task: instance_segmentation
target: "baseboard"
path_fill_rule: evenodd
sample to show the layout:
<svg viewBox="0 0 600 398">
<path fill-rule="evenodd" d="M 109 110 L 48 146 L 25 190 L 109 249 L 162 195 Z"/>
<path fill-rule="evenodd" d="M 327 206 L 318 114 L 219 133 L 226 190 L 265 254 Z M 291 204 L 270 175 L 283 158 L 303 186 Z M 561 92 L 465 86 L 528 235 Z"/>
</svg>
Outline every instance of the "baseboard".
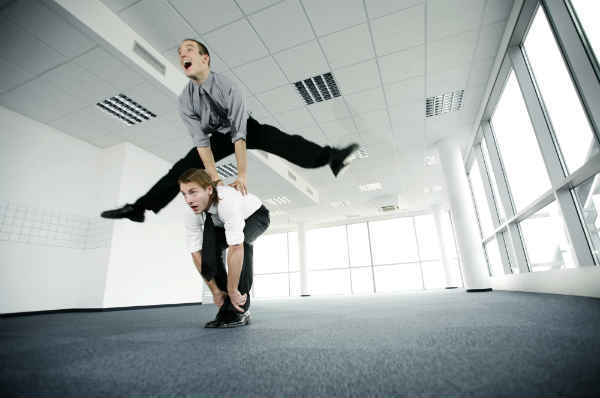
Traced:
<svg viewBox="0 0 600 398">
<path fill-rule="evenodd" d="M 154 305 L 122 307 L 100 308 L 69 309 L 50 310 L 23 312 L 0 314 L 0 318 L 17 317 L 22 316 L 26 316 L 46 314 L 66 313 L 89 312 L 103 312 L 114 311 L 131 310 L 146 309 L 168 307 L 188 306 L 195 305 L 201 305 L 203 302 L 193 302 L 191 303 L 167 304 Z"/>
<path fill-rule="evenodd" d="M 492 291 L 492 288 L 485 288 L 481 289 L 466 289 L 466 292 L 487 292 Z"/>
<path fill-rule="evenodd" d="M 301 297 L 309 297 L 312 295 L 308 294 L 302 294 Z"/>
<path fill-rule="evenodd" d="M 450 287 L 445 287 L 445 289 L 456 289 L 459 287 L 455 286 L 448 286 Z"/>
</svg>

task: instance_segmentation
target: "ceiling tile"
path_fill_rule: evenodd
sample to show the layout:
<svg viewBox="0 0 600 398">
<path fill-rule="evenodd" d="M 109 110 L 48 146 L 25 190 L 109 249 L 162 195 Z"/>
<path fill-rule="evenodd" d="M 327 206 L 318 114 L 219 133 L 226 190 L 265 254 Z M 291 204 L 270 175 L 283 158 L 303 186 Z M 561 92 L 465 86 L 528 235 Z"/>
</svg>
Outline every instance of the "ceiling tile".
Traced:
<svg viewBox="0 0 600 398">
<path fill-rule="evenodd" d="M 256 120 L 262 123 L 268 118 L 271 118 L 264 106 L 253 96 L 248 96 L 246 99 L 246 106 L 247 110 L 252 117 Z"/>
<path fill-rule="evenodd" d="M 330 35 L 324 36 L 319 39 L 323 47 L 323 49 L 331 66 L 335 69 L 369 59 L 374 58 L 374 51 L 372 45 L 371 37 L 366 24 L 362 24 Z"/>
<path fill-rule="evenodd" d="M 326 60 L 317 42 L 313 41 L 289 49 L 278 53 L 273 56 L 281 67 L 288 78 L 292 82 L 303 80 L 307 78 L 325 73 L 330 71 Z"/>
<path fill-rule="evenodd" d="M 226 70 L 228 71 L 221 72 L 221 75 L 228 77 L 229 79 L 233 81 L 242 92 L 243 95 L 246 96 L 252 94 L 248 92 L 248 89 L 244 82 L 238 78 L 236 74 L 235 74 L 230 70 Z"/>
<path fill-rule="evenodd" d="M 0 14 L 0 19 L 6 19 L 28 31 L 46 44 L 68 58 L 79 55 L 92 48 L 94 44 L 91 40 L 70 24 L 64 18 L 59 16 L 46 7 L 42 2 L 36 1 L 17 1 L 4 8 Z"/>
<path fill-rule="evenodd" d="M 345 95 L 376 87 L 380 85 L 377 67 L 375 60 L 370 60 L 359 64 L 335 70 L 334 75 L 341 93 Z"/>
<path fill-rule="evenodd" d="M 421 45 L 425 43 L 424 29 L 425 13 L 423 4 L 372 21 L 371 24 L 376 53 L 381 56 L 387 54 L 407 48 Z"/>
<path fill-rule="evenodd" d="M 302 130 L 304 129 L 317 127 L 316 123 L 306 107 L 295 109 L 290 111 L 277 114 L 276 116 L 286 130 L 290 131 Z"/>
<path fill-rule="evenodd" d="M 372 134 L 376 134 L 382 132 L 387 133 L 391 131 L 391 127 L 388 114 L 386 110 L 379 110 L 372 112 L 363 114 L 354 116 L 354 117 L 359 133 L 364 136 L 365 133 Z"/>
<path fill-rule="evenodd" d="M 242 9 L 245 14 L 251 14 L 255 12 L 279 2 L 281 0 L 237 0 L 237 3 Z"/>
<path fill-rule="evenodd" d="M 481 23 L 481 18 L 486 1 L 479 0 L 431 0 L 427 3 L 428 39 L 433 41 L 465 31 L 477 29 Z"/>
<path fill-rule="evenodd" d="M 130 6 L 138 1 L 139 0 L 101 0 L 103 3 L 115 13 L 117 13 L 122 10 Z"/>
<path fill-rule="evenodd" d="M 388 102 L 388 106 L 393 107 L 399 107 L 405 104 L 420 100 L 424 103 L 425 99 L 425 81 L 424 77 L 416 77 L 392 84 L 386 86 L 385 90 L 387 95 Z"/>
<path fill-rule="evenodd" d="M 97 48 L 73 60 L 79 65 L 106 81 L 119 90 L 126 90 L 144 82 L 142 75 L 124 64 L 111 54 L 101 48 Z"/>
<path fill-rule="evenodd" d="M 211 48 L 218 52 L 219 56 L 231 67 L 238 66 L 250 61 L 262 58 L 268 55 L 267 50 L 260 40 L 256 33 L 251 27 L 248 22 L 244 19 L 231 24 L 205 35 L 205 37 Z"/>
<path fill-rule="evenodd" d="M 177 119 L 179 118 L 178 103 L 177 96 L 169 91 L 165 88 L 158 87 L 150 83 L 146 82 L 128 90 L 125 94 L 141 105 L 157 115 L 159 118 L 164 116 L 173 119 L 175 115 Z"/>
<path fill-rule="evenodd" d="M 386 56 L 380 57 L 379 61 L 382 77 L 384 83 L 391 83 L 407 79 L 412 77 L 423 76 L 425 73 L 425 46 L 420 46 L 405 50 Z"/>
<path fill-rule="evenodd" d="M 3 20 L 0 26 L 0 58 L 12 65 L 18 66 L 30 74 L 37 75 L 61 63 L 65 62 L 67 58 L 45 44 L 30 33 L 14 24 L 8 21 Z"/>
<path fill-rule="evenodd" d="M 177 45 L 185 38 L 194 38 L 197 34 L 191 30 L 179 14 L 166 2 L 150 0 L 143 0 L 119 13 L 119 16 L 141 36 L 145 39 L 159 52 L 163 52 Z"/>
<path fill-rule="evenodd" d="M 473 56 L 478 35 L 478 31 L 469 31 L 437 41 L 429 43 L 427 52 L 428 73 L 434 74 L 438 73 L 442 73 L 447 70 L 461 67 L 468 68 Z"/>
<path fill-rule="evenodd" d="M 372 19 L 376 18 L 396 12 L 424 3 L 424 0 L 366 0 L 366 4 L 368 12 L 369 18 Z"/>
<path fill-rule="evenodd" d="M 65 133 L 85 140 L 89 142 L 89 138 L 95 136 L 103 136 L 109 134 L 120 136 L 120 131 L 127 128 L 122 122 L 115 118 L 110 116 L 103 112 L 96 105 L 90 105 L 88 107 L 74 111 L 49 123 L 53 127 Z"/>
<path fill-rule="evenodd" d="M 251 62 L 238 67 L 233 70 L 236 75 L 245 83 L 252 93 L 258 93 L 267 91 L 274 88 L 289 84 L 286 77 L 275 62 L 272 57 L 267 57 L 260 60 Z"/>
<path fill-rule="evenodd" d="M 286 1 L 252 15 L 248 18 L 266 45 L 272 53 L 289 48 L 297 44 L 311 40 L 315 38 L 307 19 L 299 3 L 296 0 Z"/>
<path fill-rule="evenodd" d="M 353 118 L 349 117 L 349 118 L 333 120 L 326 122 L 320 122 L 321 129 L 329 140 L 331 142 L 335 142 L 338 138 L 357 133 L 357 129 L 355 124 Z"/>
<path fill-rule="evenodd" d="M 436 74 L 430 74 L 427 79 L 427 90 L 426 97 L 436 96 L 458 90 L 465 89 L 469 71 L 467 68 L 456 68 L 454 69 L 446 70 L 445 72 Z"/>
<path fill-rule="evenodd" d="M 344 96 L 351 114 L 360 114 L 386 108 L 385 100 L 383 90 L 379 87 L 379 88 L 362 91 L 358 93 Z"/>
<path fill-rule="evenodd" d="M 470 75 L 468 79 L 468 86 L 474 86 L 486 84 L 489 80 L 492 69 L 495 62 L 495 57 L 491 57 L 486 59 L 476 61 L 472 64 Z"/>
<path fill-rule="evenodd" d="M 502 38 L 506 27 L 506 20 L 489 25 L 483 26 L 480 32 L 479 41 L 473 57 L 474 61 L 496 56 Z"/>
<path fill-rule="evenodd" d="M 77 99 L 67 94 L 59 88 L 52 84 L 46 77 L 42 76 L 0 96 L 0 105 L 15 111 L 35 120 L 45 123 L 57 119 L 71 111 L 82 108 Z M 43 95 L 32 95 L 32 93 L 43 93 Z"/>
<path fill-rule="evenodd" d="M 225 0 L 204 2 L 200 2 L 196 0 L 170 0 L 171 4 L 175 7 L 181 16 L 186 19 L 196 32 L 202 34 L 224 25 L 228 24 L 243 17 L 242 13 L 233 0 Z"/>
<path fill-rule="evenodd" d="M 107 98 L 119 94 L 118 90 L 107 82 L 101 79 L 79 66 L 74 62 L 70 62 L 45 73 L 44 76 L 55 85 L 63 90 L 68 94 L 79 100 L 82 107 L 88 105 L 94 104 Z"/>
<path fill-rule="evenodd" d="M 26 81 L 32 79 L 34 75 L 25 71 L 21 68 L 11 65 L 7 63 L 0 59 L 0 92 L 3 92 L 7 90 L 11 89 L 20 85 Z"/>
<path fill-rule="evenodd" d="M 313 115 L 319 124 L 320 123 L 338 119 L 342 119 L 346 118 L 350 116 L 346 105 L 344 100 L 340 97 L 329 100 L 312 104 L 308 108 Z"/>
<path fill-rule="evenodd" d="M 303 4 L 317 35 L 320 36 L 347 28 L 354 25 L 364 22 L 366 18 L 363 5 L 361 0 L 330 0 L 326 1 L 318 0 L 303 0 Z"/>
<path fill-rule="evenodd" d="M 488 0 L 486 6 L 482 23 L 485 25 L 505 20 L 509 17 L 512 10 L 514 1 L 512 0 Z"/>
<path fill-rule="evenodd" d="M 289 86 L 285 86 L 263 93 L 256 95 L 256 96 L 271 112 L 276 114 L 300 107 L 304 107 L 305 103 L 295 89 L 290 84 Z"/>
</svg>

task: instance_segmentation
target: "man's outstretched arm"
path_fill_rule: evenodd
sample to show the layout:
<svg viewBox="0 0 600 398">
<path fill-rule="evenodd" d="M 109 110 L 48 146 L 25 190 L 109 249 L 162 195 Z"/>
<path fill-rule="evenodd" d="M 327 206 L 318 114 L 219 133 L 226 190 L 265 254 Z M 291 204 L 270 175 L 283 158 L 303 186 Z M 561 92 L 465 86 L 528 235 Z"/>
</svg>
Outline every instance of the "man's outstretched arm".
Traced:
<svg viewBox="0 0 600 398">
<path fill-rule="evenodd" d="M 210 147 L 197 147 L 197 150 L 202 161 L 205 167 L 205 170 L 209 175 L 211 177 L 212 181 L 216 181 L 220 179 L 217 172 L 214 157 L 212 151 Z"/>
<path fill-rule="evenodd" d="M 238 175 L 235 181 L 230 185 L 244 195 L 248 194 L 247 193 L 247 160 L 246 143 L 244 139 L 239 139 L 234 144 L 237 163 Z"/>
<path fill-rule="evenodd" d="M 228 270 L 227 284 L 228 294 L 232 304 L 239 312 L 244 312 L 243 306 L 246 300 L 244 296 L 238 291 L 239 282 L 243 264 L 244 250 L 244 246 L 242 242 L 241 244 L 229 245 L 227 258 Z"/>
<path fill-rule="evenodd" d="M 216 305 L 220 307 L 223 305 L 226 294 L 219 289 L 215 282 L 214 278 L 208 281 L 203 277 L 213 296 L 213 299 Z M 197 269 L 202 277 L 202 259 L 201 251 L 192 252 L 193 261 Z"/>
</svg>

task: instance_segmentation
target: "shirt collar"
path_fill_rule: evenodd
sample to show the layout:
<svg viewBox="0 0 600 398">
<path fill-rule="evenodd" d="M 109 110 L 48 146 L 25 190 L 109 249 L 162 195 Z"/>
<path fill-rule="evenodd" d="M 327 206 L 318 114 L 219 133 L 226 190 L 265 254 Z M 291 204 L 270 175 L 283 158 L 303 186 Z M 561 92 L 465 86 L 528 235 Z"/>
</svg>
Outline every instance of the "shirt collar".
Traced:
<svg viewBox="0 0 600 398">
<path fill-rule="evenodd" d="M 213 203 L 206 211 L 211 214 L 217 215 L 217 204 L 215 203 Z"/>
<path fill-rule="evenodd" d="M 204 82 L 200 83 L 197 84 L 201 92 L 204 91 L 206 92 L 213 83 L 214 79 L 214 75 L 212 71 L 211 72 L 210 70 L 207 78 Z"/>
</svg>

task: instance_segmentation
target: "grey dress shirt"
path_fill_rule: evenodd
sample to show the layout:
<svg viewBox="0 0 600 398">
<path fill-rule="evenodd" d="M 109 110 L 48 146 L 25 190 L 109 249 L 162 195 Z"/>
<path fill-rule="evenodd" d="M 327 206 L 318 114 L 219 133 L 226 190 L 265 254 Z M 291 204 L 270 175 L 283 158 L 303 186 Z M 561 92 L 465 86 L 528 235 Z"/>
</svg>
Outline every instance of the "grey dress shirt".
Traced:
<svg viewBox="0 0 600 398">
<path fill-rule="evenodd" d="M 180 114 L 190 133 L 196 147 L 210 147 L 209 136 L 214 133 L 226 134 L 231 133 L 231 139 L 233 143 L 241 139 L 246 139 L 246 127 L 248 116 L 245 97 L 237 85 L 224 75 L 210 71 L 208 77 L 203 83 L 199 84 L 194 81 L 190 80 L 180 95 L 178 101 Z"/>
</svg>

